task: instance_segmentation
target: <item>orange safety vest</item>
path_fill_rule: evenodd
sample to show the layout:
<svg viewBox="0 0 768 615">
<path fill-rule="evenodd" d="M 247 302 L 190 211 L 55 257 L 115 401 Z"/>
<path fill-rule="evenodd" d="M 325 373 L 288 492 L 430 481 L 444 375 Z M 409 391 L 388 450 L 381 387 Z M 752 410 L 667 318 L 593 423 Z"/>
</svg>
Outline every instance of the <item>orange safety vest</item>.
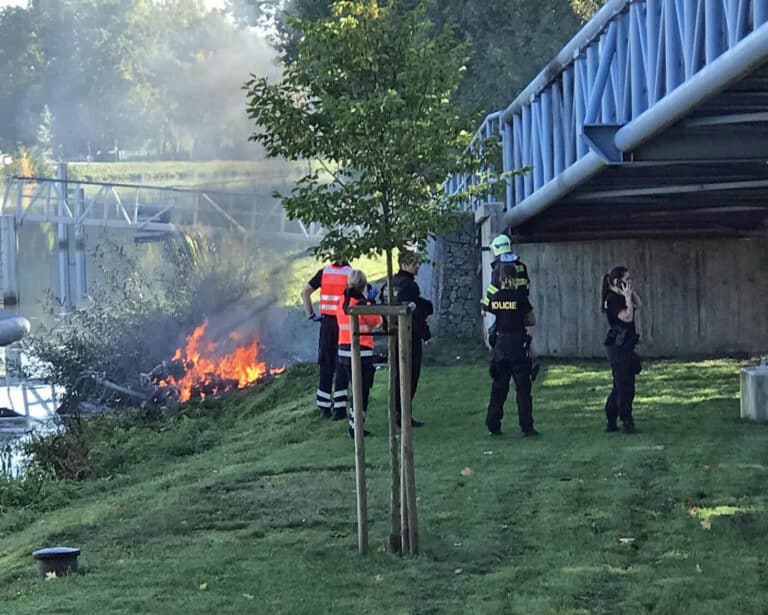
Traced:
<svg viewBox="0 0 768 615">
<path fill-rule="evenodd" d="M 368 315 L 358 316 L 360 335 L 361 357 L 369 356 L 373 356 L 373 351 L 374 343 L 372 333 L 374 328 L 382 326 L 383 321 L 381 316 Z M 352 338 L 351 333 L 350 316 L 344 311 L 344 298 L 343 294 L 337 305 L 336 317 L 338 322 L 339 332 L 338 345 L 339 343 L 339 356 L 346 357 L 351 356 L 351 351 L 340 347 L 345 346 L 350 347 Z M 356 298 L 352 297 L 349 302 L 349 306 L 357 305 L 359 302 Z"/>
<path fill-rule="evenodd" d="M 340 298 L 342 298 L 348 282 L 348 276 L 352 269 L 349 265 L 342 266 L 333 264 L 324 268 L 322 273 L 321 282 L 320 313 L 323 315 L 335 316 L 337 304 Z"/>
</svg>

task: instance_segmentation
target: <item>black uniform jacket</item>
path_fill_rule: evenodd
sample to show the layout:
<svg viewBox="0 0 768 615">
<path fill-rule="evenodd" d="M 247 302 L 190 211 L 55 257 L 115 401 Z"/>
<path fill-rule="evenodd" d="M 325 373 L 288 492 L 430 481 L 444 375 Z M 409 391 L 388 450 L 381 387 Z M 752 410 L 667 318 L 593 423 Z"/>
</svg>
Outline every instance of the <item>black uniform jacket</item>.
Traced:
<svg viewBox="0 0 768 615">
<path fill-rule="evenodd" d="M 426 318 L 434 313 L 432 302 L 422 297 L 420 291 L 419 287 L 415 280 L 415 276 L 411 273 L 401 270 L 393 277 L 394 298 L 397 303 L 414 303 L 416 307 L 413 316 L 413 339 L 425 341 L 431 339 L 431 332 Z"/>
<path fill-rule="evenodd" d="M 605 343 L 606 346 L 615 346 L 627 348 L 634 348 L 639 340 L 634 321 L 628 323 L 623 321 L 618 318 L 618 314 L 627 307 L 625 296 L 610 291 L 606 300 L 605 306 L 605 311 L 609 326 L 609 330 Z"/>
<path fill-rule="evenodd" d="M 529 340 L 525 327 L 525 316 L 531 312 L 533 308 L 528 298 L 526 291 L 518 287 L 514 289 L 501 289 L 489 296 L 486 311 L 495 315 L 496 319 L 495 323 L 498 336 L 497 341 L 493 348 L 493 361 L 505 360 L 512 361 L 525 361 L 527 345 Z"/>
</svg>

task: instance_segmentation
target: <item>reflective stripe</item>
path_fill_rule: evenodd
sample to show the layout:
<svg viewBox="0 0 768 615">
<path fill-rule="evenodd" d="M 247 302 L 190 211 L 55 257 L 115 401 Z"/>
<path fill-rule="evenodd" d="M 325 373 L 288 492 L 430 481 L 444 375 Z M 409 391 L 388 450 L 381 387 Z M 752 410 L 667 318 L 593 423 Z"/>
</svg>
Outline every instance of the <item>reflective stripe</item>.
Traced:
<svg viewBox="0 0 768 615">
<path fill-rule="evenodd" d="M 324 314 L 327 315 L 335 315 L 336 305 L 334 304 L 329 304 L 321 303 L 320 306 L 321 314 L 323 310 L 327 310 L 331 312 L 333 313 L 331 314 Z"/>
<path fill-rule="evenodd" d="M 496 292 L 498 292 L 499 289 L 493 284 L 489 284 L 486 291 L 488 294 L 492 294 Z"/>
<path fill-rule="evenodd" d="M 317 406 L 321 408 L 331 408 L 333 404 L 329 401 L 323 401 L 317 400 Z"/>
<path fill-rule="evenodd" d="M 337 295 L 321 295 L 321 301 L 326 301 L 330 302 L 337 303 L 340 297 Z"/>
<path fill-rule="evenodd" d="M 352 269 L 351 266 L 336 267 L 332 266 L 327 266 L 323 269 L 323 273 L 331 275 L 341 275 L 348 276 Z"/>
<path fill-rule="evenodd" d="M 341 397 L 346 397 L 347 395 L 347 390 L 345 389 L 346 390 L 341 390 L 334 392 L 334 398 Z"/>
<path fill-rule="evenodd" d="M 347 404 L 347 403 L 346 399 L 345 401 L 337 402 L 334 403 L 334 408 L 345 408 Z"/>
<path fill-rule="evenodd" d="M 374 354 L 373 350 L 361 349 L 360 354 L 361 357 L 372 357 Z M 338 349 L 338 356 L 347 358 L 352 356 L 351 351 L 344 350 Z"/>
<path fill-rule="evenodd" d="M 331 394 L 327 392 L 317 389 L 316 394 L 318 398 L 330 399 L 331 398 Z"/>
</svg>

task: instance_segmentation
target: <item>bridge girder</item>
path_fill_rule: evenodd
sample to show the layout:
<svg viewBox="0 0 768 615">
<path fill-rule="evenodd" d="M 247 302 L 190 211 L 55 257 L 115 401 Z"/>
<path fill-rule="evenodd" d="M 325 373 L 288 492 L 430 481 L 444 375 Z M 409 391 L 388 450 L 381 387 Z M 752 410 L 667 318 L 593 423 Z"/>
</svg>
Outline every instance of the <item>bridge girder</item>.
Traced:
<svg viewBox="0 0 768 615">
<path fill-rule="evenodd" d="M 608 231 L 613 218 L 603 208 L 627 209 L 631 220 L 641 220 L 641 209 L 648 208 L 648 219 L 663 220 L 654 207 L 670 207 L 670 194 L 709 202 L 709 209 L 685 216 L 674 210 L 660 227 L 680 230 L 709 228 L 719 216 L 710 208 L 768 200 L 768 26 L 768 0 L 611 0 L 505 110 L 488 116 L 478 132 L 477 139 L 498 134 L 502 142 L 504 171 L 531 166 L 531 172 L 507 182 L 505 222 L 521 231 L 532 229 L 560 228 L 555 219 L 570 220 L 597 214 Z M 734 227 L 741 231 L 764 228 L 764 212 L 751 208 Z M 468 178 L 452 177 L 447 190 L 460 191 Z M 474 209 L 479 202 L 466 204 Z"/>
</svg>

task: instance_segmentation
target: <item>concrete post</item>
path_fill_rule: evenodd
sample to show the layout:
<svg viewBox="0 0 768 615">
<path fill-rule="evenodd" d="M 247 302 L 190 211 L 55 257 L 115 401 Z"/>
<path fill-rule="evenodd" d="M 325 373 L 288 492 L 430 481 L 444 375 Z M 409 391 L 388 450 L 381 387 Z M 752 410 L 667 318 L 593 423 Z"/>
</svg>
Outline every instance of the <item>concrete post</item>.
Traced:
<svg viewBox="0 0 768 615">
<path fill-rule="evenodd" d="M 18 246 L 18 242 L 15 219 L 14 215 L 2 215 L 0 218 L 0 270 L 2 286 L 2 295 L 3 305 L 16 305 L 19 299 L 18 294 L 17 260 Z"/>
<path fill-rule="evenodd" d="M 743 368 L 740 373 L 740 414 L 741 418 L 761 422 L 768 422 L 768 365 L 762 365 L 762 366 L 750 368 Z"/>
<path fill-rule="evenodd" d="M 69 246 L 69 237 L 67 224 L 61 221 L 66 217 L 66 203 L 68 186 L 67 181 L 68 170 L 66 163 L 58 163 L 57 168 L 57 179 L 61 181 L 56 184 L 57 188 L 56 192 L 57 214 L 59 221 L 57 225 L 57 257 L 59 276 L 59 300 L 63 310 L 68 311 L 72 304 L 70 293 Z"/>
</svg>

